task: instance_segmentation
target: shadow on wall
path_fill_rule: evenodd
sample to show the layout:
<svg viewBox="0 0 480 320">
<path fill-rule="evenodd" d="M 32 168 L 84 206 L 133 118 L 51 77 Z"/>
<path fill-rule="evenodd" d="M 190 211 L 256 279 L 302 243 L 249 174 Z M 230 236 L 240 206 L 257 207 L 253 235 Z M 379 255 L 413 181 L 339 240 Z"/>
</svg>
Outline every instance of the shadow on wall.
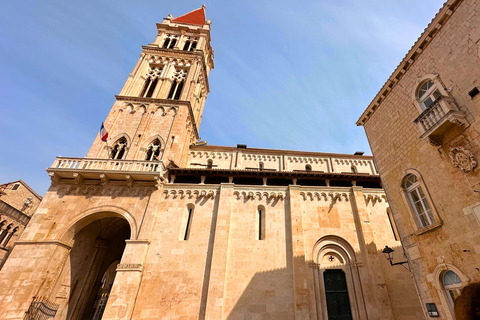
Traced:
<svg viewBox="0 0 480 320">
<path fill-rule="evenodd" d="M 350 257 L 330 243 L 326 243 L 324 248 L 317 250 L 317 261 L 306 260 L 304 256 L 298 256 L 292 259 L 287 259 L 285 268 L 274 269 L 255 273 L 248 283 L 241 287 L 242 277 L 249 276 L 239 268 L 230 272 L 238 273 L 229 275 L 229 279 L 239 279 L 226 284 L 226 294 L 223 309 L 229 320 L 244 319 L 295 319 L 295 308 L 309 319 L 324 319 L 340 317 L 339 319 L 364 319 L 367 312 L 369 317 L 378 315 L 387 320 L 384 316 L 394 314 L 397 320 L 420 319 L 424 316 L 416 291 L 411 273 L 399 265 L 392 267 L 382 253 L 374 243 L 366 244 L 364 253 L 355 252 L 354 257 Z M 404 261 L 403 249 L 399 246 L 391 246 L 395 251 L 394 262 Z M 296 292 L 294 295 L 294 278 L 297 282 Z M 368 260 L 368 267 L 363 261 Z"/>
</svg>

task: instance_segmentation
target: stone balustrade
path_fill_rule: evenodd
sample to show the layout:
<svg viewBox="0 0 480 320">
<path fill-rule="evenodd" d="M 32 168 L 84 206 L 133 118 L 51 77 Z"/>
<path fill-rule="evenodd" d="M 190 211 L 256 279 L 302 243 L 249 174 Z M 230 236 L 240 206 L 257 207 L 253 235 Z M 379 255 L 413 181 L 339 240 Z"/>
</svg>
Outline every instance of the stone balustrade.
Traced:
<svg viewBox="0 0 480 320">
<path fill-rule="evenodd" d="M 72 169 L 89 170 L 112 171 L 146 172 L 162 172 L 162 163 L 155 161 L 129 160 L 100 159 L 84 158 L 75 158 L 57 157 L 51 167 L 57 169 Z"/>
</svg>

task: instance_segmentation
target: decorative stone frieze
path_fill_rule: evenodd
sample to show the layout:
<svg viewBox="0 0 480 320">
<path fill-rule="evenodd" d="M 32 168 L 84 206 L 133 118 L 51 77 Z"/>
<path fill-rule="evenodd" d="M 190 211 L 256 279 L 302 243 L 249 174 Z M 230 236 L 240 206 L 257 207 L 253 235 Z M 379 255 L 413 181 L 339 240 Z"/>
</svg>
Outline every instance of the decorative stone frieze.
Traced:
<svg viewBox="0 0 480 320">
<path fill-rule="evenodd" d="M 223 152 L 217 152 L 197 151 L 193 151 L 189 154 L 194 158 L 198 158 L 219 159 L 227 159 L 231 158 L 232 154 L 231 153 Z"/>
<path fill-rule="evenodd" d="M 449 155 L 451 159 L 454 166 L 459 168 L 464 172 L 469 172 L 473 171 L 477 164 L 475 156 L 467 149 L 461 146 L 456 146 L 458 147 L 451 147 L 449 151 Z"/>
<path fill-rule="evenodd" d="M 328 163 L 328 159 L 324 158 L 308 157 L 288 157 L 287 160 L 291 163 L 295 162 L 296 163 L 309 163 L 313 164 L 314 163 L 320 163 L 320 164 L 324 163 Z"/>
<path fill-rule="evenodd" d="M 376 194 L 364 193 L 365 203 L 368 205 L 369 202 L 373 203 L 371 204 L 373 205 L 378 202 L 389 202 L 384 194 L 378 195 L 380 194 Z"/>
<path fill-rule="evenodd" d="M 345 165 L 368 165 L 368 164 L 370 161 L 354 159 L 336 159 L 334 160 L 336 164 Z"/>
<path fill-rule="evenodd" d="M 183 188 L 166 188 L 163 192 L 165 196 L 165 199 L 185 199 L 183 198 L 194 199 L 192 198 L 199 199 L 201 198 L 206 199 L 215 199 L 218 193 L 218 189 L 200 188 L 187 187 Z"/>
<path fill-rule="evenodd" d="M 109 187 L 86 185 L 79 186 L 75 185 L 61 185 L 56 193 L 60 196 L 71 196 L 75 195 L 94 196 L 111 196 L 112 198 L 119 197 L 136 197 L 147 196 L 157 189 L 150 187 L 124 187 L 126 186 L 118 187 Z"/>
<path fill-rule="evenodd" d="M 308 192 L 301 191 L 300 194 L 302 197 L 304 201 L 309 200 L 328 201 L 329 198 L 332 201 L 344 201 L 348 202 L 349 200 L 349 196 L 347 193 L 333 192 Z"/>
<path fill-rule="evenodd" d="M 264 161 L 276 161 L 280 159 L 280 156 L 273 155 L 257 154 L 242 154 L 242 158 L 245 160 L 252 160 L 257 161 L 255 160 Z"/>
<path fill-rule="evenodd" d="M 236 198 L 238 201 L 242 198 L 246 200 L 256 200 L 254 199 L 260 200 L 265 199 L 263 198 L 270 200 L 283 200 L 285 195 L 283 192 L 267 191 L 266 190 L 262 191 L 241 191 L 237 190 L 232 194 L 237 197 Z"/>
</svg>

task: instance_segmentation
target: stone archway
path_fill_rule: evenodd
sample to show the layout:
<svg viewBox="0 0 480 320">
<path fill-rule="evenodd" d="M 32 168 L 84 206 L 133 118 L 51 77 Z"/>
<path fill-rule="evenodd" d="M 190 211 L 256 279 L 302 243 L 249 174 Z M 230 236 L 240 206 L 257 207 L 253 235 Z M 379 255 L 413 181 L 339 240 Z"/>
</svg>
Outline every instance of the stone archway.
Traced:
<svg viewBox="0 0 480 320">
<path fill-rule="evenodd" d="M 336 318 L 358 320 L 366 318 L 366 311 L 355 252 L 349 243 L 341 237 L 331 235 L 320 238 L 315 245 L 312 253 L 312 257 L 316 264 L 318 272 L 315 273 L 315 283 L 317 310 L 319 310 L 318 318 L 324 320 Z M 328 307 L 329 301 L 329 294 L 342 298 L 349 309 L 344 312 L 337 311 L 332 313 Z M 344 284 L 338 285 L 333 285 L 326 283 L 327 279 L 339 279 L 343 279 Z"/>
<path fill-rule="evenodd" d="M 132 231 L 129 221 L 119 215 L 100 213 L 86 216 L 70 227 L 67 233 L 71 238 L 72 247 L 65 261 L 52 292 L 53 298 L 60 306 L 55 319 L 76 320 L 89 320 L 94 318 L 98 298 L 98 294 L 101 290 L 107 272 L 113 285 L 115 275 L 108 272 L 116 269 L 116 262 L 121 260 L 126 244 L 125 240 L 130 239 Z M 104 290 L 104 301 L 108 296 L 108 292 Z"/>
</svg>

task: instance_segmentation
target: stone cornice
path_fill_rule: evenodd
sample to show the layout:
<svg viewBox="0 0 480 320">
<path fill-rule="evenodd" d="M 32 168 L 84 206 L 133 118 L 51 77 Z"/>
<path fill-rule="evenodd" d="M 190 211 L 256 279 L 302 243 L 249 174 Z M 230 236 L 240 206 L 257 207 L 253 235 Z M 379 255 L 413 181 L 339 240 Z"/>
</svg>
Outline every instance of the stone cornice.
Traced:
<svg viewBox="0 0 480 320">
<path fill-rule="evenodd" d="M 435 16 L 427 27 L 405 56 L 367 108 L 356 122 L 357 126 L 363 126 L 368 120 L 400 80 L 406 72 L 415 62 L 425 49 L 446 23 L 455 11 L 464 0 L 448 0 Z"/>
<path fill-rule="evenodd" d="M 197 140 L 200 139 L 198 129 L 190 102 L 185 100 L 176 100 L 164 99 L 150 98 L 130 96 L 115 95 L 116 101 L 131 101 L 145 103 L 154 103 L 163 105 L 168 106 L 174 106 L 178 107 L 182 106 L 186 106 L 188 109 L 190 117 Z"/>
<path fill-rule="evenodd" d="M 299 151 L 289 150 L 273 149 L 251 148 L 242 149 L 235 147 L 226 146 L 206 145 L 201 146 L 190 146 L 190 152 L 212 151 L 217 152 L 234 152 L 238 151 L 244 154 L 252 153 L 259 154 L 266 154 L 291 156 L 323 157 L 342 158 L 350 159 L 367 160 L 373 160 L 373 156 L 363 155 L 362 156 L 356 155 L 346 154 L 328 153 L 305 151 Z"/>
</svg>

